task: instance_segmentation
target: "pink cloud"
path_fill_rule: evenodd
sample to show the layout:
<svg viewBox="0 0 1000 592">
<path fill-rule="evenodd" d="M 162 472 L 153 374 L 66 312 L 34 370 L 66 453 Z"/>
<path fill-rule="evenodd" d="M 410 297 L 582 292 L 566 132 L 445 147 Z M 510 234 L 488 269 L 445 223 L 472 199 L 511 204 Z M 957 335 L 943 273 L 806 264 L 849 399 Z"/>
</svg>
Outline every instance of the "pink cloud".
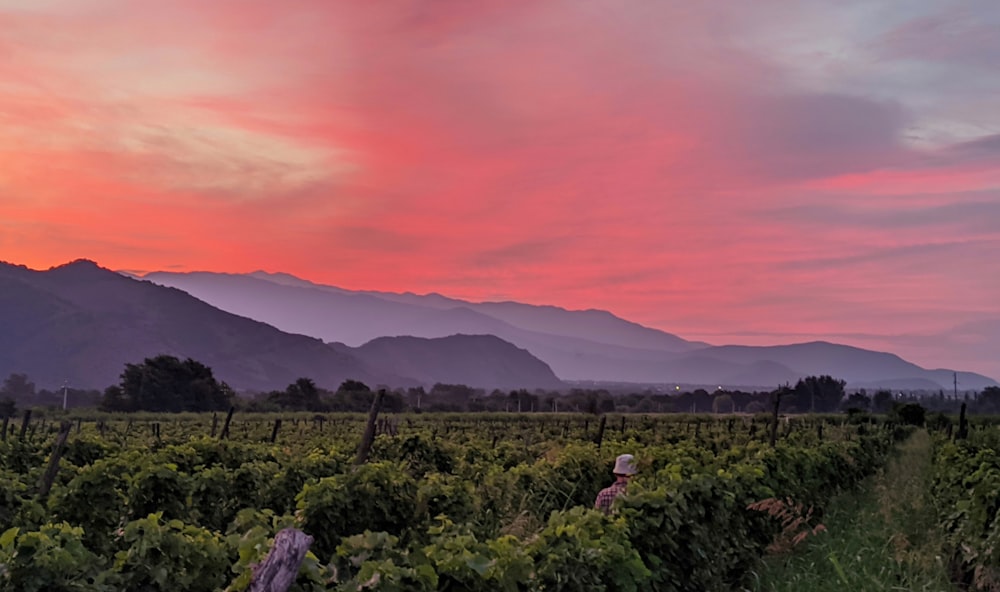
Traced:
<svg viewBox="0 0 1000 592">
<path fill-rule="evenodd" d="M 676 3 L 534 2 L 357 3 L 240 1 L 147 3 L 109 1 L 82 5 L 54 2 L 30 12 L 0 12 L 0 246 L 7 259 L 41 267 L 88 255 L 111 267 L 149 269 L 177 264 L 193 269 L 285 271 L 347 287 L 442 292 L 471 299 L 506 298 L 580 308 L 597 307 L 690 336 L 735 331 L 838 333 L 886 331 L 941 313 L 955 324 L 1000 312 L 980 295 L 1000 273 L 991 250 L 998 234 L 978 225 L 974 237 L 962 235 L 981 213 L 947 205 L 966 200 L 995 201 L 1000 180 L 990 142 L 917 148 L 906 137 L 929 122 L 925 106 L 936 89 L 921 87 L 911 95 L 873 83 L 872 62 L 829 65 L 828 38 L 790 40 L 788 31 L 813 29 L 835 9 L 776 2 L 724 9 Z M 937 58 L 907 50 L 908 29 L 931 26 L 904 14 L 880 31 L 865 31 L 858 51 L 905 52 L 907 63 Z M 953 111 L 936 106 L 933 126 L 960 129 Z M 804 55 L 824 66 L 822 84 L 806 83 L 816 77 Z M 981 52 L 971 43 L 959 52 L 965 57 Z M 912 224 L 891 224 L 894 211 Z M 864 7 L 848 3 L 844 15 Z"/>
</svg>

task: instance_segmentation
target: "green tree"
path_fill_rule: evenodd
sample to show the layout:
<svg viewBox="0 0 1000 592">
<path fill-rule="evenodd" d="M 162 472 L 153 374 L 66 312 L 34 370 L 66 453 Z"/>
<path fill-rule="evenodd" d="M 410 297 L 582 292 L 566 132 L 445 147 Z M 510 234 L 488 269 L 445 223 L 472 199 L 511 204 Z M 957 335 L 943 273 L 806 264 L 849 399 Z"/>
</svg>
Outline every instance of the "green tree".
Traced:
<svg viewBox="0 0 1000 592">
<path fill-rule="evenodd" d="M 981 413 L 992 414 L 1000 413 L 1000 387 L 992 386 L 985 388 L 980 394 L 978 398 L 978 409 Z"/>
<path fill-rule="evenodd" d="M 320 391 L 312 379 L 303 377 L 288 385 L 284 391 L 274 391 L 267 396 L 269 400 L 286 409 L 316 411 L 321 411 L 324 407 L 320 397 Z"/>
<path fill-rule="evenodd" d="M 735 405 L 732 396 L 727 394 L 716 395 L 713 399 L 712 408 L 713 413 L 733 413 L 735 410 Z"/>
<path fill-rule="evenodd" d="M 872 398 L 872 411 L 876 413 L 885 413 L 891 410 L 893 402 L 893 397 L 891 392 L 887 390 L 878 390 Z"/>
<path fill-rule="evenodd" d="M 126 397 L 121 387 L 117 385 L 113 385 L 106 388 L 103 394 L 99 407 L 102 411 L 133 411 L 130 407 L 131 403 Z"/>
<path fill-rule="evenodd" d="M 121 376 L 120 386 L 123 406 L 128 410 L 164 411 L 169 412 L 222 410 L 228 408 L 234 394 L 227 384 L 216 381 L 210 368 L 199 362 L 190 358 L 183 361 L 173 356 L 161 355 L 154 358 L 146 358 L 142 364 L 127 364 Z"/>
<path fill-rule="evenodd" d="M 836 379 L 828 375 L 821 376 L 810 376 L 799 380 L 794 389 L 795 406 L 799 412 L 817 412 L 821 413 L 837 411 L 845 395 L 845 381 Z"/>
<path fill-rule="evenodd" d="M 352 379 L 347 379 L 338 387 L 337 391 L 338 393 L 345 392 L 371 392 L 370 387 L 363 382 Z"/>
<path fill-rule="evenodd" d="M 370 388 L 363 382 L 352 379 L 348 379 L 341 383 L 334 395 L 332 405 L 335 411 L 344 411 L 365 412 L 369 410 L 374 396 Z"/>
<path fill-rule="evenodd" d="M 845 401 L 843 405 L 846 410 L 855 409 L 853 410 L 867 411 L 871 406 L 872 402 L 870 397 L 863 393 L 860 392 L 856 393 L 852 393 Z"/>
<path fill-rule="evenodd" d="M 918 403 L 895 403 L 892 412 L 900 422 L 907 425 L 921 426 L 925 425 L 926 409 Z"/>
<path fill-rule="evenodd" d="M 36 388 L 34 383 L 28 379 L 27 374 L 16 373 L 12 373 L 4 380 L 2 388 L 0 388 L 0 396 L 12 399 L 17 402 L 28 403 L 32 401 L 36 394 Z"/>
</svg>

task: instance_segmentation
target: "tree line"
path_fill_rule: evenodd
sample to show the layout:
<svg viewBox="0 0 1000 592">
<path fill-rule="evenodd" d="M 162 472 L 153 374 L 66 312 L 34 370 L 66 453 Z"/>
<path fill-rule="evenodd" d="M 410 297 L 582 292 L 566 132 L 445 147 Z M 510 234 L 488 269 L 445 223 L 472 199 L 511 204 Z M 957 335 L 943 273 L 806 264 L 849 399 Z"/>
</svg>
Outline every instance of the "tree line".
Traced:
<svg viewBox="0 0 1000 592">
<path fill-rule="evenodd" d="M 477 389 L 466 385 L 438 383 L 427 389 L 421 386 L 399 389 L 386 389 L 382 408 L 389 412 L 577 412 L 597 414 L 615 412 L 664 413 L 759 413 L 772 411 L 775 398 L 779 398 L 781 413 L 888 412 L 900 403 L 918 403 L 932 411 L 957 414 L 963 402 L 971 413 L 1000 414 L 1000 387 L 989 387 L 971 397 L 946 397 L 943 391 L 932 397 L 899 396 L 882 389 L 870 395 L 864 390 L 847 394 L 844 381 L 827 375 L 804 377 L 793 386 L 787 384 L 769 391 L 712 390 L 698 389 L 667 394 L 647 390 L 614 393 L 601 388 L 570 388 L 564 391 L 515 389 L 510 391 Z M 216 379 L 211 368 L 193 359 L 162 355 L 126 365 L 118 383 L 102 391 L 64 388 L 56 391 L 38 390 L 25 374 L 11 374 L 0 389 L 0 416 L 12 416 L 18 407 L 60 407 L 65 399 L 74 407 L 94 407 L 113 412 L 150 411 L 156 412 L 219 411 L 235 406 L 245 411 L 367 412 L 374 396 L 372 387 L 354 379 L 345 380 L 334 390 L 323 388 L 307 377 L 298 378 L 284 389 L 240 397 L 224 382 Z"/>
</svg>

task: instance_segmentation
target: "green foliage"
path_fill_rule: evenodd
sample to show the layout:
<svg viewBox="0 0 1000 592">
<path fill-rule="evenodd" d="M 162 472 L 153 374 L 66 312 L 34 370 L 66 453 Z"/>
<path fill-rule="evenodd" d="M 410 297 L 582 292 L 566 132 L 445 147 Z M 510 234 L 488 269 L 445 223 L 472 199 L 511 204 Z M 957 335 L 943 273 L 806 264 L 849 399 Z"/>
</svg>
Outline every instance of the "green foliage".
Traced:
<svg viewBox="0 0 1000 592">
<path fill-rule="evenodd" d="M 90 436 L 73 438 L 68 442 L 62 457 L 62 462 L 80 467 L 91 464 L 107 456 L 120 451 L 120 447 L 112 443 Z"/>
<path fill-rule="evenodd" d="M 172 519 L 184 519 L 188 517 L 189 511 L 188 497 L 191 489 L 191 481 L 189 476 L 178 471 L 175 464 L 151 465 L 141 467 L 129 480 L 129 486 L 127 495 L 129 516 L 133 519 L 157 513 Z"/>
<path fill-rule="evenodd" d="M 932 490 L 946 539 L 945 546 L 951 557 L 951 566 L 956 578 L 964 580 L 975 589 L 995 589 L 1000 586 L 1000 522 L 997 518 L 1000 511 L 1000 498 L 996 495 L 1000 488 L 1000 448 L 985 438 L 973 438 L 966 441 L 954 442 L 939 442 L 934 459 L 935 471 Z"/>
<path fill-rule="evenodd" d="M 128 486 L 126 474 L 132 469 L 121 459 L 105 459 L 79 470 L 66 486 L 54 490 L 48 499 L 49 509 L 54 517 L 82 527 L 84 533 L 83 538 L 88 548 L 103 554 L 112 550 L 114 533 L 124 522 L 127 511 L 126 493 Z"/>
<path fill-rule="evenodd" d="M 592 509 L 578 507 L 567 511 L 553 513 L 546 527 L 528 546 L 528 551 L 534 560 L 535 569 L 534 578 L 536 587 L 543 590 L 604 591 L 619 591 L 632 592 L 645 589 L 645 584 L 651 573 L 629 540 L 627 521 L 621 517 L 611 519 Z"/>
<path fill-rule="evenodd" d="M 18 440 L 9 440 L 0 443 L 0 468 L 19 474 L 25 474 L 44 465 L 48 451 L 41 447 L 29 442 Z"/>
<path fill-rule="evenodd" d="M 474 486 L 466 480 L 456 476 L 437 473 L 432 473 L 420 481 L 418 485 L 416 504 L 416 516 L 428 519 L 441 516 L 446 516 L 452 520 L 463 523 L 474 519 L 478 510 Z"/>
<path fill-rule="evenodd" d="M 0 472 L 0 530 L 5 530 L 14 525 L 15 520 L 21 509 L 24 502 L 24 497 L 27 492 L 27 487 L 16 475 L 5 472 Z"/>
<path fill-rule="evenodd" d="M 103 581 L 102 560 L 84 545 L 82 529 L 65 523 L 44 524 L 38 531 L 21 532 L 19 528 L 10 528 L 0 536 L 0 589 L 23 592 L 95 592 L 116 590 Z"/>
<path fill-rule="evenodd" d="M 453 472 L 455 465 L 455 459 L 440 443 L 429 441 L 418 434 L 401 438 L 378 437 L 374 444 L 371 457 L 375 460 L 396 460 L 407 464 L 410 473 L 416 478 L 432 472 L 447 473 Z"/>
<path fill-rule="evenodd" d="M 432 592 L 438 589 L 438 576 L 432 565 L 419 553 L 411 554 L 409 550 L 400 546 L 398 538 L 386 532 L 366 532 L 345 538 L 336 550 L 337 576 L 342 588 L 346 590 L 370 590 L 382 592 Z"/>
<path fill-rule="evenodd" d="M 591 416 L 486 415 L 472 416 L 422 414 L 389 419 L 403 436 L 379 435 L 373 450 L 374 462 L 355 468 L 350 463 L 366 418 L 360 414 L 285 416 L 277 445 L 268 444 L 274 417 L 240 417 L 232 424 L 229 441 L 209 437 L 212 415 L 101 417 L 102 424 L 84 423 L 81 435 L 72 437 L 60 476 L 44 508 L 32 499 L 55 433 L 52 425 L 39 427 L 36 437 L 0 443 L 0 517 L 23 533 L 39 531 L 41 524 L 65 520 L 100 565 L 80 569 L 97 583 L 117 589 L 162 589 L 165 573 L 194 578 L 194 573 L 219 574 L 204 587 L 242 589 L 248 584 L 251 564 L 264 558 L 279 528 L 296 525 L 315 538 L 293 591 L 336 589 L 541 590 L 639 590 L 738 589 L 777 530 L 768 515 L 746 509 L 753 502 L 778 495 L 821 510 L 831 494 L 873 473 L 884 460 L 895 433 L 878 424 L 844 425 L 841 418 L 794 418 L 782 423 L 777 447 L 766 445 L 767 434 L 748 418 L 636 416 L 609 418 L 601 450 L 592 442 L 597 421 Z M 598 490 L 609 483 L 616 454 L 635 452 L 640 470 L 611 518 L 590 510 Z M 821 442 L 815 424 L 824 420 Z M 162 436 L 147 427 L 162 424 Z M 173 589 L 187 589 L 172 577 Z"/>
<path fill-rule="evenodd" d="M 116 553 L 112 573 L 115 583 L 125 590 L 211 592 L 220 588 L 228 581 L 230 568 L 235 558 L 221 535 L 177 520 L 163 521 L 162 513 L 154 513 L 145 518 L 130 522 L 123 528 L 122 541 L 125 549 Z"/>
<path fill-rule="evenodd" d="M 413 521 L 417 495 L 416 483 L 400 463 L 378 462 L 360 466 L 348 473 L 322 479 L 315 483 L 307 483 L 297 498 L 297 506 L 304 530 L 315 538 L 314 549 L 319 557 L 329 557 L 342 539 L 368 530 L 384 531 L 397 536 Z"/>
</svg>

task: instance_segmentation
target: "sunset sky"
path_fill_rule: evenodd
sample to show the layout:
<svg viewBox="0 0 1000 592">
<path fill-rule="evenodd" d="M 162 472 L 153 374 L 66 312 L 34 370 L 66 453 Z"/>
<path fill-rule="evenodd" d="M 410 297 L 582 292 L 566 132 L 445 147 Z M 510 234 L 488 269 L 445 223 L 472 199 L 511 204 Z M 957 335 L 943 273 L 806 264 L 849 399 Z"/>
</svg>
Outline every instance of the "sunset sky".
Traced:
<svg viewBox="0 0 1000 592">
<path fill-rule="evenodd" d="M 280 271 L 345 288 L 439 293 L 477 301 L 505 299 L 577 309 L 596 308 L 688 338 L 716 343 L 773 344 L 820 339 L 897 353 L 925 367 L 956 367 L 1000 378 L 1000 1 L 866 0 L 715 2 L 632 0 L 0 0 L 0 259 L 41 269 L 83 257 L 118 270 Z"/>
</svg>

